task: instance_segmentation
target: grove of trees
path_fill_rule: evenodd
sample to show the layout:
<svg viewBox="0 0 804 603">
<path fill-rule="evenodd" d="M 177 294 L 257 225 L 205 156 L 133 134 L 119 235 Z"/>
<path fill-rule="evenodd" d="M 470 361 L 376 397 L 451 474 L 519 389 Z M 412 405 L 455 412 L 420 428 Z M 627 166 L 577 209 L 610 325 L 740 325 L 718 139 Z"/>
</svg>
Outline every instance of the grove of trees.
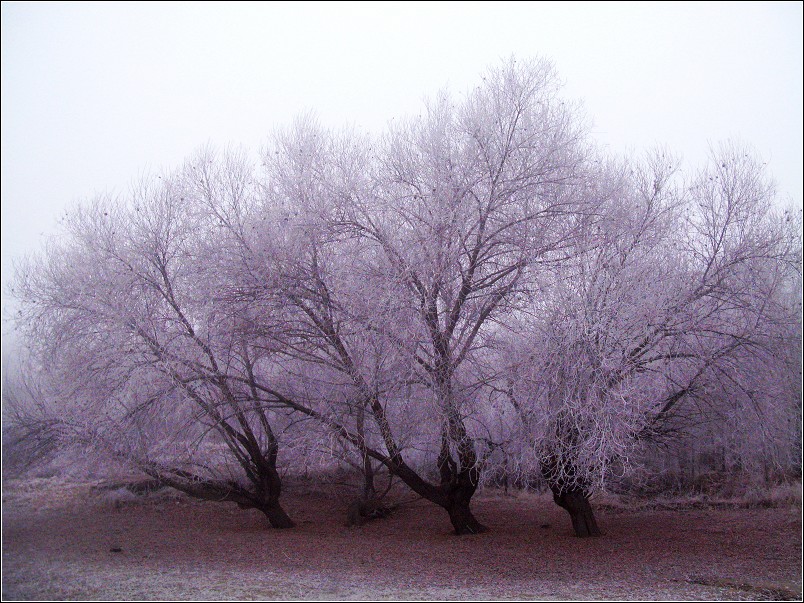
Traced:
<svg viewBox="0 0 804 603">
<path fill-rule="evenodd" d="M 5 443 L 57 452 L 75 445 L 125 464 L 193 496 L 259 509 L 276 529 L 294 526 L 281 504 L 282 475 L 299 470 L 311 455 L 330 453 L 359 471 L 361 512 L 378 506 L 377 474 L 391 474 L 419 496 L 444 509 L 457 535 L 484 531 L 470 507 L 476 489 L 500 471 L 512 479 L 539 478 L 568 513 L 577 536 L 599 535 L 589 496 L 638 470 L 647 452 L 684 438 L 715 438 L 735 471 L 800 472 L 801 212 L 782 210 L 763 164 L 748 147 L 728 142 L 712 149 L 710 164 L 691 174 L 665 149 L 640 157 L 615 157 L 594 145 L 577 107 L 561 97 L 558 77 L 548 61 L 509 61 L 487 71 L 479 86 L 457 97 L 442 92 L 418 116 L 396 123 L 378 137 L 324 129 L 309 114 L 273 135 L 254 166 L 244 152 L 203 150 L 174 171 L 144 180 L 122 198 L 98 197 L 63 216 L 63 233 L 38 254 L 19 264 L 12 290 L 20 305 L 15 324 L 26 348 L 15 396 L 4 396 Z"/>
</svg>

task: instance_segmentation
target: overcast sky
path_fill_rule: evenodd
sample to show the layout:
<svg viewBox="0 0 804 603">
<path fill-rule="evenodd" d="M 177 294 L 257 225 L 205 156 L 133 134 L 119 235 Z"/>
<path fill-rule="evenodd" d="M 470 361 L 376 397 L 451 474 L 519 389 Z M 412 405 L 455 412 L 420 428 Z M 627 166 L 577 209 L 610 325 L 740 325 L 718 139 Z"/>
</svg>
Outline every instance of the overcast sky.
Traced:
<svg viewBox="0 0 804 603">
<path fill-rule="evenodd" d="M 313 109 L 324 124 L 337 127 L 349 123 L 379 132 L 391 118 L 419 111 L 422 99 L 447 85 L 458 94 L 478 82 L 481 71 L 505 57 L 551 57 L 566 84 L 566 96 L 583 101 L 596 138 L 616 151 L 637 150 L 664 143 L 694 164 L 703 160 L 710 144 L 731 137 L 750 143 L 765 158 L 782 195 L 802 205 L 802 3 L 542 3 L 538 2 L 360 3 L 28 3 L 2 2 L 2 272 L 4 305 L 12 258 L 40 247 L 66 208 L 101 191 L 124 192 L 136 176 L 177 165 L 204 144 L 242 144 L 256 151 L 275 127 L 287 124 L 302 111 Z"/>
</svg>

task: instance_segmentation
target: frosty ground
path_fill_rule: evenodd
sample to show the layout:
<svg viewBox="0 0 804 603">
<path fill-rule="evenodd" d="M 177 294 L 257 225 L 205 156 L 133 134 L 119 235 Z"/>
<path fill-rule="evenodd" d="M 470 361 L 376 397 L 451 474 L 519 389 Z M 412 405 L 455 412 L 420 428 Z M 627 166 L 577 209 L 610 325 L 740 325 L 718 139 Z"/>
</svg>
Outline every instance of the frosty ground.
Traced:
<svg viewBox="0 0 804 603">
<path fill-rule="evenodd" d="M 239 510 L 234 504 L 195 501 L 169 490 L 139 497 L 125 490 L 110 490 L 98 482 L 70 483 L 57 478 L 4 482 L 2 514 L 2 599 L 181 599 L 454 599 L 694 599 L 753 600 L 800 599 L 802 590 L 801 503 L 736 509 L 726 505 L 704 508 L 645 506 L 635 508 L 598 499 L 598 517 L 605 536 L 592 539 L 574 538 L 568 516 L 546 496 L 522 493 L 511 495 L 486 490 L 474 499 L 475 515 L 491 529 L 480 536 L 453 536 L 446 513 L 427 502 L 399 495 L 402 505 L 391 517 L 351 528 L 344 525 L 348 500 L 333 490 L 289 486 L 284 497 L 286 508 L 299 525 L 292 530 L 272 530 L 259 512 Z"/>
</svg>

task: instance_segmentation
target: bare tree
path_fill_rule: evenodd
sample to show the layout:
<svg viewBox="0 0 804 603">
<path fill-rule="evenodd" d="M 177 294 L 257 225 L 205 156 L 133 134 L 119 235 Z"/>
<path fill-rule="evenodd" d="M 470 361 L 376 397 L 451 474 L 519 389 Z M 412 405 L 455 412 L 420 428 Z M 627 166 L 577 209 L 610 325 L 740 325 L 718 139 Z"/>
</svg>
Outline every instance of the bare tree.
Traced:
<svg viewBox="0 0 804 603">
<path fill-rule="evenodd" d="M 732 411 L 739 391 L 766 415 L 782 402 L 749 387 L 748 363 L 778 364 L 778 335 L 788 329 L 792 315 L 781 294 L 789 281 L 790 248 L 771 209 L 773 193 L 758 162 L 742 149 L 727 146 L 714 156 L 712 166 L 688 185 L 673 185 L 674 162 L 664 154 L 654 155 L 646 167 L 632 171 L 599 219 L 592 219 L 579 242 L 581 253 L 555 273 L 547 313 L 534 313 L 511 374 L 518 377 L 508 394 L 523 416 L 541 451 L 541 470 L 559 504 L 569 512 L 577 536 L 600 534 L 588 500 L 591 492 L 605 486 L 614 473 L 626 470 L 641 443 L 674 436 L 687 426 L 700 424 L 729 401 Z"/>
<path fill-rule="evenodd" d="M 477 384 L 468 368 L 482 352 L 496 319 L 509 313 L 531 289 L 537 265 L 559 259 L 571 235 L 572 220 L 566 218 L 578 209 L 579 196 L 573 189 L 580 186 L 585 165 L 582 132 L 575 119 L 575 113 L 557 99 L 557 86 L 552 69 L 546 62 L 518 66 L 512 62 L 488 73 L 483 85 L 472 91 L 460 105 L 444 94 L 429 105 L 424 116 L 391 130 L 375 158 L 371 188 L 342 197 L 340 227 L 367 244 L 375 281 L 390 280 L 381 303 L 393 309 L 392 319 L 369 325 L 406 355 L 421 396 L 420 406 L 435 424 L 438 480 L 434 485 L 410 474 L 381 404 L 370 406 L 386 447 L 388 465 L 418 493 L 447 510 L 457 533 L 476 533 L 484 529 L 469 511 L 469 502 L 477 487 L 485 448 L 469 430 L 477 407 Z"/>
<path fill-rule="evenodd" d="M 292 131 L 280 135 L 265 154 L 265 204 L 258 209 L 242 245 L 251 283 L 240 296 L 256 308 L 271 307 L 273 313 L 257 312 L 256 332 L 270 335 L 262 345 L 271 346 L 281 339 L 284 354 L 293 359 L 295 381 L 271 392 L 298 412 L 315 416 L 358 447 L 365 460 L 366 486 L 370 491 L 371 458 L 380 462 L 420 495 L 447 510 L 456 533 L 477 533 L 485 529 L 470 512 L 469 503 L 477 487 L 488 440 L 477 423 L 481 383 L 471 365 L 480 361 L 496 323 L 520 304 L 533 289 L 534 277 L 541 265 L 560 261 L 574 233 L 574 213 L 582 209 L 586 151 L 574 108 L 558 99 L 557 77 L 546 62 L 519 65 L 512 61 L 488 73 L 483 83 L 458 103 L 444 94 L 428 105 L 425 115 L 395 128 L 378 144 L 347 134 L 334 136 L 316 127 L 310 118 L 300 120 Z M 435 483 L 413 468 L 408 460 L 415 449 L 435 463 Z M 272 329 L 257 316 L 275 315 L 280 307 L 286 328 Z M 329 388 L 312 387 L 312 382 L 331 384 Z"/>
<path fill-rule="evenodd" d="M 215 268 L 209 215 L 198 212 L 180 178 L 164 176 L 146 182 L 133 193 L 129 208 L 107 199 L 79 209 L 65 220 L 69 237 L 63 245 L 54 245 L 38 263 L 30 263 L 19 271 L 16 288 L 25 308 L 21 321 L 55 384 L 52 412 L 61 422 L 84 420 L 77 437 L 131 463 L 166 484 L 200 498 L 229 501 L 261 510 L 275 528 L 294 525 L 279 504 L 281 482 L 276 466 L 279 446 L 269 411 L 258 399 L 251 375 L 256 355 L 238 331 L 237 318 L 217 302 Z M 230 180 L 239 187 L 218 191 L 222 196 L 248 194 L 248 182 Z M 217 451 L 224 460 L 216 465 L 207 461 Z M 210 184 L 199 177 L 199 185 Z"/>
<path fill-rule="evenodd" d="M 588 144 L 577 107 L 562 100 L 557 78 L 550 63 L 509 61 L 487 72 L 481 84 L 458 99 L 442 92 L 418 116 L 395 125 L 381 138 L 325 131 L 308 115 L 272 138 L 256 171 L 241 152 L 201 152 L 179 170 L 144 182 L 124 203 L 102 198 L 65 217 L 65 236 L 20 268 L 14 288 L 23 305 L 19 320 L 41 377 L 41 403 L 23 417 L 34 435 L 38 429 L 124 459 L 163 482 L 200 498 L 231 501 L 261 510 L 276 528 L 294 525 L 281 506 L 280 451 L 350 450 L 362 476 L 358 515 L 380 508 L 374 474 L 382 469 L 446 511 L 457 535 L 484 531 L 469 507 L 489 457 L 501 453 L 508 464 L 541 473 L 580 536 L 600 534 L 588 497 L 632 464 L 641 445 L 669 438 L 718 414 L 736 441 L 765 427 L 764 443 L 790 438 L 789 418 L 801 408 L 789 399 L 800 346 L 800 239 L 798 231 L 770 208 L 775 193 L 752 154 L 732 145 L 715 152 L 711 167 L 684 183 L 671 156 L 660 151 L 641 163 L 607 159 Z M 759 363 L 778 378 L 751 375 Z"/>
</svg>

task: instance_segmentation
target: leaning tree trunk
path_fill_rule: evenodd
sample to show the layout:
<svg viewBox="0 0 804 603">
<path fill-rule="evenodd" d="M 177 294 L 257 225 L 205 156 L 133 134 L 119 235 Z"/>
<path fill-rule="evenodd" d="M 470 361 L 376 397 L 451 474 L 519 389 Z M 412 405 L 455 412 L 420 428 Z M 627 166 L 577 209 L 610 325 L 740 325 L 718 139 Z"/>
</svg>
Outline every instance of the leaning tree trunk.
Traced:
<svg viewBox="0 0 804 603">
<path fill-rule="evenodd" d="M 470 501 L 476 489 L 479 469 L 475 468 L 452 474 L 451 469 L 456 468 L 454 463 L 439 463 L 442 474 L 442 481 L 438 486 L 423 479 L 405 463 L 401 455 L 397 453 L 386 464 L 393 474 L 397 476 L 409 487 L 423 498 L 439 506 L 447 511 L 456 535 L 465 535 L 482 533 L 488 529 L 473 516 L 470 507 Z"/>
<path fill-rule="evenodd" d="M 447 511 L 456 535 L 480 534 L 488 529 L 477 520 L 471 512 L 469 503 L 470 497 L 459 494 L 451 498 L 450 502 L 444 507 Z"/>
<path fill-rule="evenodd" d="M 583 485 L 576 483 L 575 477 L 577 473 L 574 467 L 568 466 L 566 462 L 560 464 L 559 460 L 554 457 L 543 460 L 541 465 L 542 473 L 552 492 L 555 503 L 567 511 L 570 516 L 575 536 L 582 537 L 602 536 L 602 533 L 597 524 L 592 507 L 589 500 L 589 492 Z"/>
<path fill-rule="evenodd" d="M 584 490 L 579 487 L 562 489 L 551 486 L 553 493 L 554 501 L 569 513 L 573 527 L 576 536 L 581 537 L 599 536 L 602 534 L 597 524 L 588 496 Z"/>
<path fill-rule="evenodd" d="M 480 534 L 488 529 L 473 516 L 470 508 L 470 502 L 479 482 L 479 470 L 473 450 L 463 441 L 464 447 L 460 450 L 459 459 L 460 464 L 453 459 L 450 453 L 448 441 L 445 434 L 442 438 L 442 446 L 438 461 L 438 466 L 441 477 L 440 491 L 444 496 L 443 507 L 447 510 L 456 535 Z"/>
<path fill-rule="evenodd" d="M 285 529 L 294 527 L 295 525 L 278 501 L 276 502 L 270 502 L 257 507 L 267 518 L 272 528 L 279 529 Z"/>
<path fill-rule="evenodd" d="M 285 529 L 295 527 L 295 523 L 290 518 L 279 503 L 282 487 L 282 480 L 275 466 L 275 453 L 267 459 L 268 463 L 259 464 L 259 479 L 256 487 L 258 500 L 254 506 L 266 515 L 272 528 Z"/>
<path fill-rule="evenodd" d="M 273 528 L 281 529 L 294 527 L 294 523 L 283 509 L 279 502 L 281 490 L 281 479 L 277 471 L 261 473 L 261 479 L 255 491 L 247 489 L 235 482 L 205 478 L 180 469 L 158 468 L 150 464 L 139 467 L 146 473 L 162 484 L 176 489 L 198 499 L 220 502 L 233 502 L 243 509 L 255 508 L 265 514 Z"/>
</svg>

